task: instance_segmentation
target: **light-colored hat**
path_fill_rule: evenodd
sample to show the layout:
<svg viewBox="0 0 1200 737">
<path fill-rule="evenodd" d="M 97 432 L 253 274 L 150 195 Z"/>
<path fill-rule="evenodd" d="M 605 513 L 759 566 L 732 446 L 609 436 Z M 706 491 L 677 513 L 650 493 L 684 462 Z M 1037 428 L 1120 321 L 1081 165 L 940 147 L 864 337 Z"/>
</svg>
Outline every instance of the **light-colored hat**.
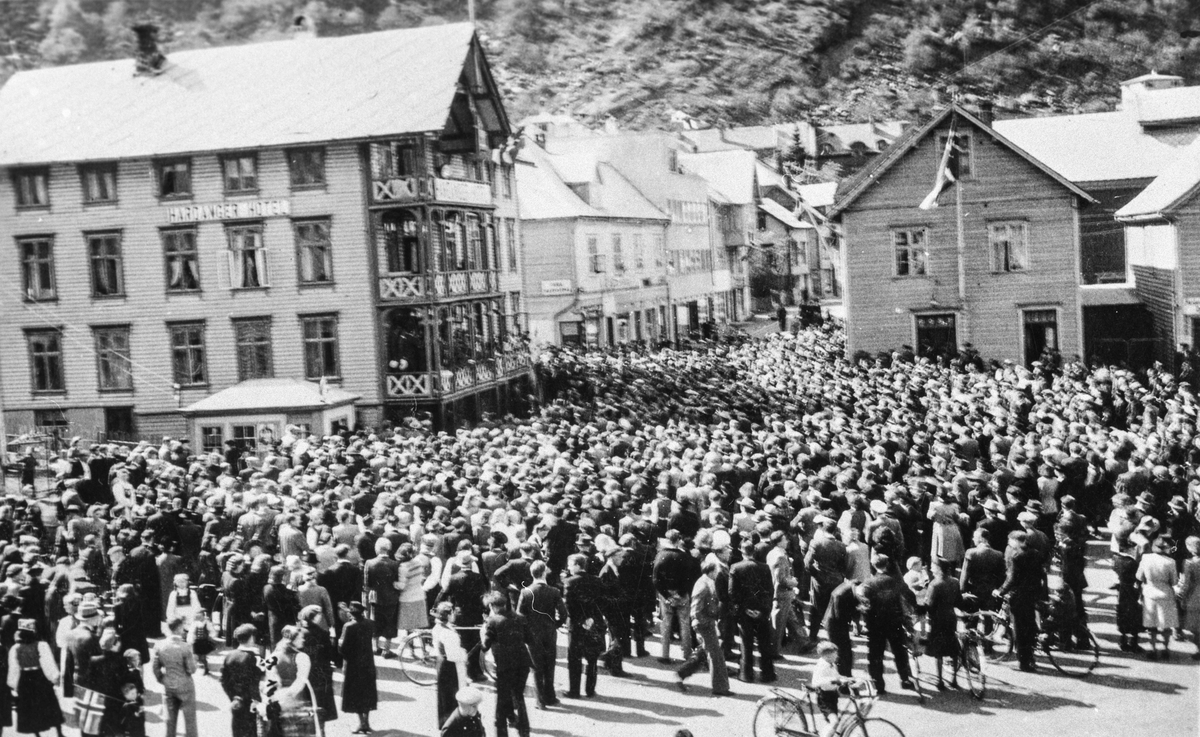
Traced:
<svg viewBox="0 0 1200 737">
<path fill-rule="evenodd" d="M 467 687 L 459 690 L 456 694 L 456 700 L 460 705 L 476 706 L 483 700 L 483 694 L 478 689 Z"/>
</svg>

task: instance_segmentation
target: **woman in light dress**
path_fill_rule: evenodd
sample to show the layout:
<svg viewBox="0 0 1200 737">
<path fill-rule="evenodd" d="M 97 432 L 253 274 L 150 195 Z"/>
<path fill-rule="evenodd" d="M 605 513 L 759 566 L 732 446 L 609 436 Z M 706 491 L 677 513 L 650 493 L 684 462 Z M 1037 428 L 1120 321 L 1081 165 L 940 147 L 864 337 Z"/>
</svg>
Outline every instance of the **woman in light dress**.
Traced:
<svg viewBox="0 0 1200 737">
<path fill-rule="evenodd" d="M 1147 659 L 1158 660 L 1157 637 L 1161 635 L 1163 643 L 1162 660 L 1169 660 L 1169 643 L 1172 630 L 1180 626 L 1174 588 L 1179 581 L 1174 559 L 1168 555 L 1170 540 L 1161 536 L 1154 539 L 1151 552 L 1143 555 L 1135 577 L 1143 584 L 1142 592 L 1143 626 L 1148 630 L 1150 649 Z"/>
</svg>

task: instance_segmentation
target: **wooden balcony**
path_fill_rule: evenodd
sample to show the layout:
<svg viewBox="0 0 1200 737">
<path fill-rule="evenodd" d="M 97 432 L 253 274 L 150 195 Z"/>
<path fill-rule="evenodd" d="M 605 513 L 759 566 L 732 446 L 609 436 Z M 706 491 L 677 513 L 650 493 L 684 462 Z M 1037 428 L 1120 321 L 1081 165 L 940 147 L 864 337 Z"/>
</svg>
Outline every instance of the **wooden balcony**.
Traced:
<svg viewBox="0 0 1200 737">
<path fill-rule="evenodd" d="M 494 199 L 491 185 L 487 182 L 414 176 L 409 177 L 372 180 L 372 202 L 376 205 L 433 202 L 488 207 L 494 206 Z"/>
<path fill-rule="evenodd" d="M 379 277 L 379 296 L 381 301 L 394 303 L 423 302 L 441 298 L 451 298 L 467 296 L 493 294 L 499 291 L 499 275 L 497 271 L 483 270 L 473 271 L 443 272 L 432 274 L 391 275 Z"/>
<path fill-rule="evenodd" d="M 433 399 L 477 388 L 483 388 L 527 372 L 532 364 L 529 354 L 521 352 L 500 354 L 491 359 L 460 367 L 452 371 L 414 373 L 389 371 L 386 376 L 386 397 L 396 399 Z"/>
</svg>

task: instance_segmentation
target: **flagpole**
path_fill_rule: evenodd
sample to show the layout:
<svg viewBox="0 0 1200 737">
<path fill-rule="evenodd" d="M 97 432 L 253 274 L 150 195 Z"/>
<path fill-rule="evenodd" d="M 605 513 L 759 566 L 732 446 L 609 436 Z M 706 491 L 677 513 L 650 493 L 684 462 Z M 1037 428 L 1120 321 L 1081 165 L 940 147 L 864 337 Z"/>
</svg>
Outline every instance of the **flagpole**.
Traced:
<svg viewBox="0 0 1200 737">
<path fill-rule="evenodd" d="M 955 184 L 956 226 L 957 236 L 957 261 L 958 295 L 960 313 L 963 317 L 962 336 L 960 344 L 969 342 L 969 336 L 968 321 L 966 313 L 966 281 L 965 258 L 965 228 L 963 208 L 963 193 L 965 177 L 959 175 Z M 954 136 L 954 128 L 952 124 L 951 131 Z"/>
</svg>

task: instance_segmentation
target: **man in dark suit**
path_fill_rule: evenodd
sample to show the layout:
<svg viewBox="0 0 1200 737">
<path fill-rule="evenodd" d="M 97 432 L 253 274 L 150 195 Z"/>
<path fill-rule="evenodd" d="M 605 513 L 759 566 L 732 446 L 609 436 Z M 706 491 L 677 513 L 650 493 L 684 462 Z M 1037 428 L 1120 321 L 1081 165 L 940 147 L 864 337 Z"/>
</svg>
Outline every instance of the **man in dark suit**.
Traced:
<svg viewBox="0 0 1200 737">
<path fill-rule="evenodd" d="M 748 537 L 742 543 L 743 560 L 732 567 L 730 573 L 730 600 L 734 608 L 741 642 L 741 663 L 739 679 L 750 684 L 754 681 L 754 645 L 757 640 L 761 667 L 761 682 L 768 683 L 775 681 L 773 641 L 770 625 L 770 616 L 774 593 L 774 584 L 770 569 L 765 562 L 770 546 L 762 542 L 756 547 Z"/>
<path fill-rule="evenodd" d="M 131 550 L 126 561 L 131 575 L 138 590 L 138 595 L 142 605 L 145 633 L 148 638 L 155 638 L 161 636 L 161 622 L 163 618 L 161 587 L 161 580 L 155 552 L 151 546 L 154 536 L 152 531 L 147 530 L 142 533 L 142 544 Z"/>
<path fill-rule="evenodd" d="M 327 590 L 335 613 L 334 625 L 336 637 L 340 637 L 344 623 L 340 615 L 343 605 L 347 606 L 352 602 L 362 600 L 362 586 L 364 579 L 362 568 L 349 559 L 350 545 L 342 544 L 334 548 L 337 559 L 328 569 L 318 574 L 317 584 Z"/>
<path fill-rule="evenodd" d="M 520 557 L 511 559 L 495 570 L 492 579 L 492 583 L 495 589 L 506 593 L 515 609 L 522 590 L 533 583 L 534 578 L 531 574 L 531 568 L 534 561 L 534 543 L 524 542 L 520 546 Z"/>
<path fill-rule="evenodd" d="M 258 664 L 259 649 L 256 642 L 257 630 L 253 624 L 242 624 L 235 630 L 234 637 L 238 644 L 237 649 L 227 652 L 221 671 L 221 686 L 231 701 L 231 737 L 257 737 L 256 719 L 253 707 L 261 698 L 259 685 L 264 675 Z"/>
<path fill-rule="evenodd" d="M 531 662 L 529 648 L 532 643 L 532 636 L 525 618 L 509 609 L 507 596 L 500 592 L 490 592 L 485 601 L 491 613 L 482 629 L 481 648 L 492 652 L 496 668 L 497 703 L 495 715 L 496 737 L 507 737 L 509 719 L 514 720 L 520 737 L 529 737 L 530 729 L 527 711 L 524 700 L 524 692 L 530 669 Z"/>
<path fill-rule="evenodd" d="M 584 673 L 584 662 L 586 661 L 585 693 L 589 697 L 595 696 L 598 667 L 597 663 L 600 652 L 604 649 L 604 637 L 605 625 L 600 602 L 600 585 L 596 575 L 586 572 L 587 561 L 585 555 L 575 554 L 569 557 L 567 563 L 569 575 L 564 584 L 564 597 L 569 622 L 568 659 L 569 688 L 566 697 L 580 699 L 580 680 Z"/>
<path fill-rule="evenodd" d="M 455 626 L 463 628 L 459 630 L 463 647 L 468 651 L 467 671 L 468 677 L 474 681 L 481 681 L 485 679 L 480 662 L 480 632 L 478 628 L 484 621 L 484 607 L 482 602 L 488 588 L 487 579 L 474 569 L 474 556 L 468 548 L 458 552 L 458 570 L 450 578 L 446 586 L 438 596 L 438 601 L 449 601 L 455 606 L 456 612 Z"/>
<path fill-rule="evenodd" d="M 857 593 L 866 624 L 868 643 L 868 673 L 874 682 L 878 693 L 886 693 L 883 678 L 884 667 L 883 662 L 885 649 L 890 647 L 902 688 L 913 689 L 907 649 L 907 639 L 911 630 L 909 613 L 906 609 L 908 590 L 903 580 L 895 574 L 892 561 L 886 556 L 876 554 L 871 562 L 874 575 L 859 586 Z"/>
<path fill-rule="evenodd" d="M 960 587 L 963 594 L 971 594 L 976 598 L 979 608 L 990 611 L 998 608 L 998 602 L 994 601 L 992 593 L 1002 585 L 1006 576 L 1005 554 L 991 546 L 991 535 L 988 530 L 981 527 L 974 531 L 974 547 L 966 551 L 962 570 L 960 576 Z"/>
<path fill-rule="evenodd" d="M 838 537 L 837 523 L 827 517 L 823 522 L 819 532 L 815 534 L 804 559 L 804 565 L 810 576 L 812 601 L 809 623 L 809 639 L 816 641 L 832 592 L 843 582 L 848 560 L 846 547 Z"/>
<path fill-rule="evenodd" d="M 998 598 L 1007 596 L 1013 620 L 1015 643 L 1021 670 L 1031 672 L 1035 670 L 1034 655 L 1037 634 L 1036 615 L 1036 605 L 1042 599 L 1045 588 L 1045 573 L 1040 554 L 1027 548 L 1027 532 L 1015 531 L 1009 535 L 1009 546 L 1013 553 L 1009 559 L 1005 582 L 993 593 Z"/>
<path fill-rule="evenodd" d="M 520 591 L 517 612 L 526 619 L 531 634 L 530 651 L 537 695 L 538 708 L 543 709 L 559 703 L 554 690 L 554 672 L 556 663 L 557 629 L 567 618 L 567 611 L 560 592 L 547 583 L 548 568 L 543 561 L 534 561 L 530 567 L 534 582 Z"/>
</svg>

